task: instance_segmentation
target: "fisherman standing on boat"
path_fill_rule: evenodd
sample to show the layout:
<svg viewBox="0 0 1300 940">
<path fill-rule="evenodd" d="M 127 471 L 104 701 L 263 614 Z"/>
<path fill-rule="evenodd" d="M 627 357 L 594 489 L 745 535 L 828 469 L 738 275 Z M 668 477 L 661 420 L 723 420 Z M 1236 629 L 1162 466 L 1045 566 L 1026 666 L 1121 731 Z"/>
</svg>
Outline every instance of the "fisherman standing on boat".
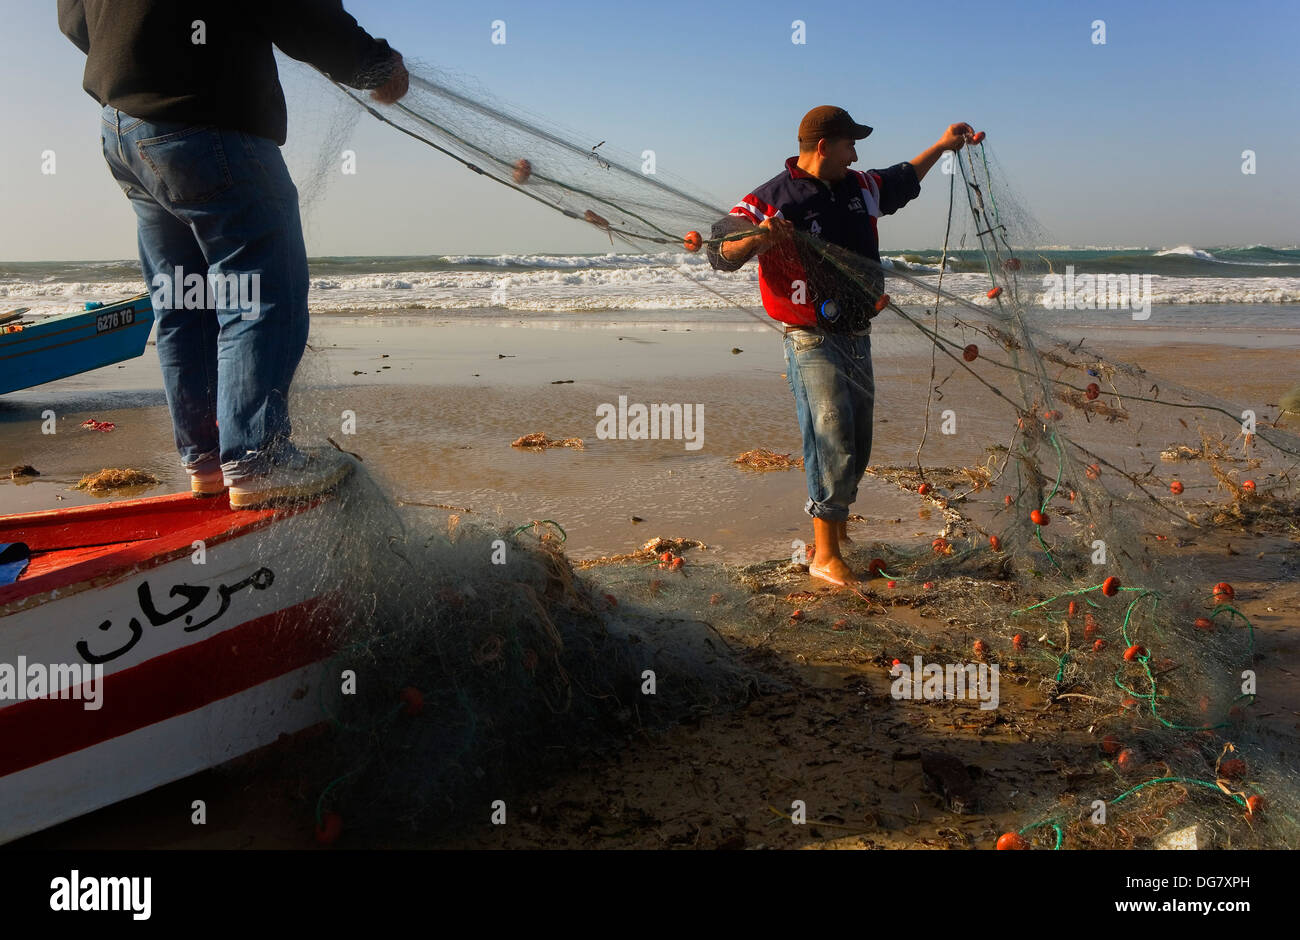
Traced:
<svg viewBox="0 0 1300 940">
<path fill-rule="evenodd" d="M 787 159 L 784 171 L 743 198 L 714 228 L 707 254 L 714 269 L 734 272 L 758 254 L 760 293 L 769 316 L 783 323 L 788 382 L 794 395 L 802 436 L 808 499 L 805 509 L 813 518 L 815 555 L 809 567 L 810 575 L 840 586 L 858 580 L 841 555 L 840 541 L 847 541 L 847 520 L 870 455 L 874 393 L 869 334 L 874 302 L 883 292 L 883 276 L 879 267 L 877 216 L 892 214 L 919 194 L 921 180 L 945 150 L 959 150 L 974 131 L 965 123 L 952 124 L 938 141 L 910 162 L 865 172 L 848 169 L 858 159 L 854 143 L 872 133 L 872 127 L 857 124 L 843 108 L 824 106 L 809 110 L 798 127 L 799 155 Z M 754 236 L 718 242 L 724 237 L 756 229 Z M 827 258 L 840 248 L 849 251 L 835 264 Z M 856 256 L 867 260 L 860 270 L 851 262 Z M 857 281 L 844 271 L 852 267 Z"/>
<path fill-rule="evenodd" d="M 362 29 L 337 0 L 228 0 L 218 3 L 172 0 L 58 0 L 59 27 L 87 56 L 83 88 L 103 106 L 100 130 L 105 160 L 137 214 L 139 251 L 145 279 L 155 300 L 158 353 L 178 449 L 196 495 L 217 495 L 229 487 L 232 508 L 251 508 L 281 499 L 315 495 L 335 485 L 353 466 L 338 451 L 305 454 L 290 443 L 289 389 L 308 336 L 308 268 L 296 190 L 279 149 L 286 139 L 287 113 L 271 46 L 357 89 L 373 89 L 376 100 L 389 104 L 406 94 L 409 79 L 400 54 Z M 204 290 L 190 291 L 192 275 L 201 277 Z"/>
</svg>

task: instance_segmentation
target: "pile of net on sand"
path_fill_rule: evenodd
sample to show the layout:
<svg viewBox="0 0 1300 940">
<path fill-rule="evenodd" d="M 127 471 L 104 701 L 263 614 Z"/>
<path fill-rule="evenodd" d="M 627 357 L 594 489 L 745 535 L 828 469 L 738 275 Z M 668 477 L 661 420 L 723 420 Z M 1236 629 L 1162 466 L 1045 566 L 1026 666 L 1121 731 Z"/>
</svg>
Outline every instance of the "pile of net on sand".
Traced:
<svg viewBox="0 0 1300 940">
<path fill-rule="evenodd" d="M 545 773 L 571 768 L 583 756 L 619 747 L 651 730 L 742 703 L 773 683 L 740 663 L 709 622 L 625 590 L 614 595 L 575 570 L 562 551 L 563 531 L 553 525 L 510 526 L 433 510 L 397 506 L 361 465 L 331 499 L 299 549 L 322 558 L 312 590 L 330 599 L 318 623 L 333 651 L 317 683 L 309 690 L 327 729 L 291 750 L 288 759 L 323 828 L 333 813 L 355 832 L 425 831 L 487 813 L 490 800 L 514 798 Z M 266 552 L 284 551 L 273 525 L 266 536 Z"/>
</svg>

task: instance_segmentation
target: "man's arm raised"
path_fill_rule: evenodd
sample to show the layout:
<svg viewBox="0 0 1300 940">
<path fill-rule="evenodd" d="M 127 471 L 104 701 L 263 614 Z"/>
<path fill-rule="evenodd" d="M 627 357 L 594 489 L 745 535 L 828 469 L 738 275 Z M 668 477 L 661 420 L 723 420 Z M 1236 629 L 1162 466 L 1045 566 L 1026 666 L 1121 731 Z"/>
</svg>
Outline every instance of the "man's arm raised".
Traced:
<svg viewBox="0 0 1300 940">
<path fill-rule="evenodd" d="M 950 126 L 942 137 L 932 146 L 910 161 L 916 173 L 919 182 L 944 152 L 951 150 L 956 151 L 961 149 L 974 133 L 973 129 L 967 123 L 957 123 Z"/>
<path fill-rule="evenodd" d="M 375 99 L 389 104 L 406 93 L 409 78 L 401 56 L 382 39 L 374 39 L 344 8 L 341 0 L 278 0 L 260 9 L 265 33 L 281 51 L 293 58 L 310 63 L 337 81 L 356 89 L 375 89 Z"/>
</svg>

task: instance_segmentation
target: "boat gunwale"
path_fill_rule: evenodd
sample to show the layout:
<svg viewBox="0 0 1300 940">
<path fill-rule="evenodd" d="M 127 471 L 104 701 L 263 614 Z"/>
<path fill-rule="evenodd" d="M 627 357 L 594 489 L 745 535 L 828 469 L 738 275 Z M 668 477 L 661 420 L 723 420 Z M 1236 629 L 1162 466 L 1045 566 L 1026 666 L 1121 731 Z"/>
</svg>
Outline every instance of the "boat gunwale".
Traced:
<svg viewBox="0 0 1300 940">
<path fill-rule="evenodd" d="M 226 513 L 214 513 L 210 518 L 148 538 L 130 540 L 119 549 L 81 561 L 75 561 L 31 578 L 0 586 L 0 619 L 90 590 L 115 584 L 191 554 L 194 541 L 201 540 L 208 546 L 223 544 L 264 529 L 275 523 L 320 505 L 320 500 L 288 508 L 246 511 L 230 510 L 223 495 L 215 508 L 226 505 Z M 108 504 L 73 507 L 0 517 L 0 533 L 17 530 L 24 523 L 48 527 L 74 525 L 78 522 L 105 521 L 151 508 L 178 509 L 196 499 L 190 493 L 118 501 Z"/>
</svg>

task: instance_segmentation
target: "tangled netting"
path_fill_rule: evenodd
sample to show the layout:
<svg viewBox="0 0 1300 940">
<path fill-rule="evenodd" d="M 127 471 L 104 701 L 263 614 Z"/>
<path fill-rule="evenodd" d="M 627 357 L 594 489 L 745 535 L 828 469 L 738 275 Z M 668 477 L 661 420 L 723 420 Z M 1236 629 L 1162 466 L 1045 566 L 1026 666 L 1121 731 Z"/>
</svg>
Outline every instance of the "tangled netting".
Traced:
<svg viewBox="0 0 1300 940">
<path fill-rule="evenodd" d="M 983 142 L 975 142 L 943 164 L 949 190 L 943 254 L 935 272 L 879 264 L 799 232 L 794 252 L 776 253 L 763 264 L 796 263 L 818 296 L 846 310 L 897 319 L 931 347 L 932 362 L 957 376 L 969 407 L 1004 419 L 1005 435 L 988 445 L 981 463 L 928 477 L 918 450 L 917 473 L 898 478 L 936 503 L 945 525 L 929 547 L 884 551 L 871 574 L 904 582 L 947 581 L 951 598 L 991 576 L 1019 585 L 1018 593 L 981 593 L 983 622 L 999 625 L 975 650 L 976 658 L 1020 664 L 1033 672 L 1046 702 L 1077 717 L 1074 763 L 1091 769 L 1062 800 L 1044 805 L 1002 842 L 1013 847 L 1132 846 L 1175 832 L 1202 845 L 1294 846 L 1297 842 L 1295 770 L 1254 706 L 1282 684 L 1276 664 L 1257 657 L 1255 628 L 1206 558 L 1173 551 L 1225 528 L 1288 537 L 1295 529 L 1300 438 L 1271 422 L 1263 405 L 1242 406 L 1166 381 L 1091 344 L 1066 341 L 1043 328 L 1031 281 L 1046 273 L 1041 236 Z M 621 568 L 575 576 L 561 553 L 562 531 L 552 524 L 413 537 L 428 528 L 393 515 L 375 549 L 377 514 L 372 512 L 356 550 L 369 559 L 335 665 L 357 670 L 365 693 L 322 704 L 333 721 L 337 775 L 323 787 L 317 815 L 344 804 L 416 824 L 447 812 L 465 787 L 541 766 L 543 756 L 567 763 L 585 743 L 745 697 L 755 679 L 732 662 L 710 627 L 709 608 L 744 610 L 743 589 L 722 579 L 647 578 Z M 485 176 L 641 252 L 654 251 L 688 282 L 765 321 L 751 272 L 706 276 L 701 253 L 747 233 L 709 234 L 726 209 L 642 169 L 601 142 L 587 141 L 421 71 L 402 102 L 384 107 L 349 89 L 340 89 L 371 115 Z M 675 679 L 653 699 L 640 688 L 646 668 Z M 881 290 L 901 285 L 933 300 L 903 307 Z M 1093 300 L 1119 288 L 1103 278 L 1087 284 Z"/>
<path fill-rule="evenodd" d="M 289 525 L 268 527 L 258 557 L 285 558 L 299 555 L 305 541 L 320 547 L 321 565 L 298 574 L 324 602 L 312 617 L 322 648 L 331 652 L 319 677 L 296 694 L 310 696 L 326 729 L 292 751 L 293 772 L 313 791 L 318 825 L 323 834 L 346 818 L 348 830 L 380 834 L 404 829 L 418 831 L 479 817 L 493 799 L 510 800 L 547 770 L 553 772 L 644 732 L 739 704 L 780 685 L 742 666 L 708 620 L 663 609 L 646 583 L 616 596 L 576 572 L 562 553 L 563 530 L 551 522 L 509 527 L 413 506 L 400 508 L 361 464 L 322 511 L 307 510 Z"/>
</svg>

